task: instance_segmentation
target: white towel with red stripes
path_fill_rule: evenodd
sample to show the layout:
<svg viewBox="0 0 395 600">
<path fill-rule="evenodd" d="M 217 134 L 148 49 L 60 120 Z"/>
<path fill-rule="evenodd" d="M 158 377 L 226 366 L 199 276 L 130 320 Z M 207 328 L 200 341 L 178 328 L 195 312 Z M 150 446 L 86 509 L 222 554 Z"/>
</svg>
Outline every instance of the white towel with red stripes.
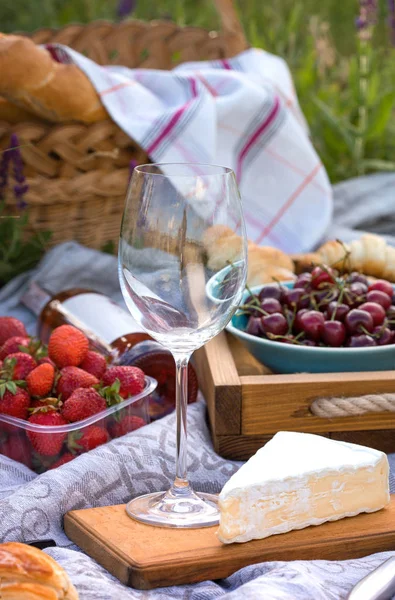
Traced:
<svg viewBox="0 0 395 600">
<path fill-rule="evenodd" d="M 283 60 L 260 49 L 250 49 L 229 60 L 187 63 L 169 71 L 134 69 L 118 66 L 99 66 L 86 57 L 64 46 L 48 46 L 54 58 L 62 62 L 75 62 L 91 80 L 113 120 L 146 151 L 154 162 L 206 163 L 227 166 L 235 171 L 242 197 L 248 237 L 257 244 L 275 246 L 287 252 L 301 252 L 310 250 L 318 244 L 331 221 L 332 211 L 331 188 L 324 168 L 310 141 L 307 126 L 298 104 L 291 76 L 286 64 Z"/>
</svg>

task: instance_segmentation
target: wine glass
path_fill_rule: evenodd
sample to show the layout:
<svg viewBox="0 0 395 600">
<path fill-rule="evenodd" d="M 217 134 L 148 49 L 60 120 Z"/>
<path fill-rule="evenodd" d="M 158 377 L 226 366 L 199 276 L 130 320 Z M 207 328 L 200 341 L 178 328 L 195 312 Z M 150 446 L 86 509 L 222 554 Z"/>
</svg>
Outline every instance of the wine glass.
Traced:
<svg viewBox="0 0 395 600">
<path fill-rule="evenodd" d="M 211 526 L 219 522 L 217 495 L 194 492 L 187 480 L 187 382 L 188 362 L 193 351 L 205 344 L 226 326 L 240 302 L 246 281 L 247 263 L 247 242 L 240 196 L 233 170 L 225 167 L 197 164 L 143 164 L 135 168 L 128 190 L 121 228 L 119 250 L 119 278 L 124 299 L 131 314 L 149 335 L 172 352 L 176 365 L 176 414 L 177 422 L 175 479 L 170 490 L 140 496 L 127 504 L 127 512 L 134 519 L 157 526 L 190 528 Z"/>
</svg>

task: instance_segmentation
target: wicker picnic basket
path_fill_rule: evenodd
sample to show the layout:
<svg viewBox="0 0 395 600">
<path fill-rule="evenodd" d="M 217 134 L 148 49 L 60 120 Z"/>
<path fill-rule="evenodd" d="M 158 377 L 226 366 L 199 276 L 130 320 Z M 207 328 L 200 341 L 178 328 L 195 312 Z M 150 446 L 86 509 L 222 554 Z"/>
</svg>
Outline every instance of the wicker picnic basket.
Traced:
<svg viewBox="0 0 395 600">
<path fill-rule="evenodd" d="M 13 125 L 0 121 L 0 150 L 8 146 L 12 132 L 18 135 L 28 186 L 26 200 L 29 206 L 29 219 L 32 230 L 53 232 L 52 244 L 73 239 L 92 248 L 101 248 L 107 241 L 117 239 L 127 186 L 130 174 L 130 163 L 133 159 L 139 164 L 150 161 L 145 152 L 110 120 L 87 125 L 79 123 L 49 124 L 42 122 L 22 122 Z M 223 27 L 219 33 L 193 27 L 180 27 L 169 21 L 145 22 L 131 19 L 117 24 L 101 21 L 93 22 L 87 25 L 72 24 L 60 30 L 44 29 L 35 32 L 31 36 L 36 43 L 59 43 L 67 45 L 88 56 L 100 64 L 119 64 L 130 67 L 168 69 L 187 61 L 225 58 L 233 56 L 245 49 L 247 44 L 231 0 L 214 0 Z M 7 213 L 16 211 L 12 189 L 5 196 Z"/>
</svg>

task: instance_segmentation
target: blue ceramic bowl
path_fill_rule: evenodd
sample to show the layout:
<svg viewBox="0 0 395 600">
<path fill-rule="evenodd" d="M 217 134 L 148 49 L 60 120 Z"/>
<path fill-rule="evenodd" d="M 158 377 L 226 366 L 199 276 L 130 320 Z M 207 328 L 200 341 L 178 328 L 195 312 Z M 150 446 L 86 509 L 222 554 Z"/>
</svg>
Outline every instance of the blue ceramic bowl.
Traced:
<svg viewBox="0 0 395 600">
<path fill-rule="evenodd" d="M 227 330 L 238 338 L 255 358 L 276 373 L 316 373 L 339 372 L 374 371 L 393 370 L 395 366 L 395 345 L 353 348 L 340 348 L 312 347 L 286 344 L 253 336 L 245 332 L 248 318 L 244 315 L 235 315 L 227 326 Z M 259 293 L 263 286 L 258 286 L 251 289 L 255 293 Z M 250 294 L 246 291 L 243 296 L 241 304 Z M 293 283 L 286 282 L 285 286 L 292 289 Z"/>
</svg>

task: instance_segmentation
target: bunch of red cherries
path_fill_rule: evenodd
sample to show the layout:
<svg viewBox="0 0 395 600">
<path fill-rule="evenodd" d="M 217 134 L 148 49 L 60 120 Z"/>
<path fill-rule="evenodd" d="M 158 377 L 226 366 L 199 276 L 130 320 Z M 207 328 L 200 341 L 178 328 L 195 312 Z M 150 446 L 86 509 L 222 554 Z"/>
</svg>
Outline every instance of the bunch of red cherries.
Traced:
<svg viewBox="0 0 395 600">
<path fill-rule="evenodd" d="M 265 285 L 258 294 L 251 294 L 240 308 L 243 313 L 248 315 L 246 332 L 252 335 L 284 343 L 307 346 L 346 347 L 381 346 L 395 343 L 395 298 L 393 285 L 385 280 L 376 280 L 371 283 L 365 275 L 355 272 L 341 276 L 333 269 L 324 265 L 315 267 L 311 272 L 304 272 L 298 276 L 292 288 L 276 283 Z"/>
</svg>

